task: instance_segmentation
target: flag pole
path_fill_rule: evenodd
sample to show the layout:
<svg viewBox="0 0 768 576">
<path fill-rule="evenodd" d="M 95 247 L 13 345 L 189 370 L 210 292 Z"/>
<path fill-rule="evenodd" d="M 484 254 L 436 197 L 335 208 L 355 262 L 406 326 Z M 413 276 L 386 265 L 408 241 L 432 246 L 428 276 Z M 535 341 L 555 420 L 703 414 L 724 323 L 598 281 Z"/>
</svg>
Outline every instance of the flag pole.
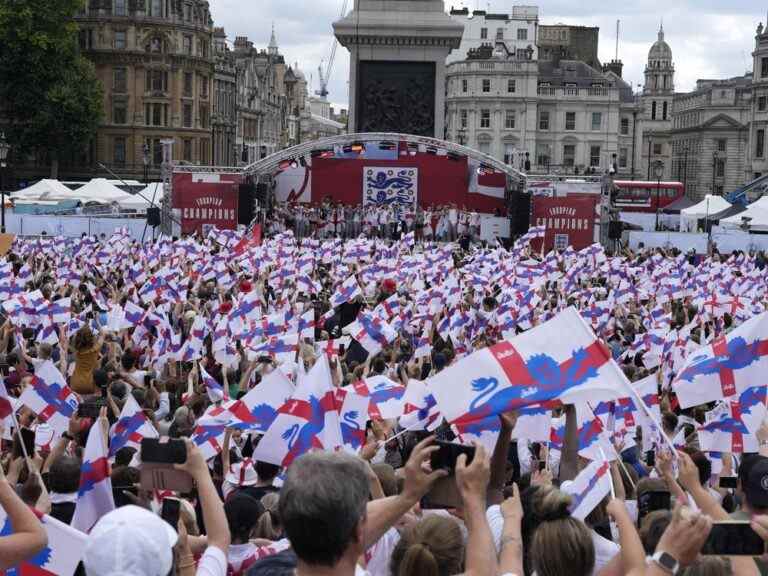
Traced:
<svg viewBox="0 0 768 576">
<path fill-rule="evenodd" d="M 391 437 L 386 439 L 384 443 L 389 442 L 394 440 L 405 434 L 405 433 L 413 430 L 417 427 L 429 420 L 429 417 L 427 417 L 415 423 Z"/>
<path fill-rule="evenodd" d="M 615 487 L 614 487 L 612 474 L 610 477 L 610 491 L 612 499 L 616 499 Z M 602 447 L 598 446 L 600 452 L 605 463 L 609 463 L 609 475 L 610 473 L 610 464 Z"/>
</svg>

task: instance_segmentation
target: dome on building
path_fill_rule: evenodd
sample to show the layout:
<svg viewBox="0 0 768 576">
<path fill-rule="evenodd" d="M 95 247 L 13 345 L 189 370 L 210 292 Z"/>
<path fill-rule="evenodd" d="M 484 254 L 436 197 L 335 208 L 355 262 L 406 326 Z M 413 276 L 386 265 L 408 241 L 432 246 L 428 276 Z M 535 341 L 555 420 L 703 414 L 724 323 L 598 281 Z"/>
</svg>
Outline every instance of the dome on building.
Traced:
<svg viewBox="0 0 768 576">
<path fill-rule="evenodd" d="M 663 24 L 658 33 L 658 39 L 652 46 L 649 52 L 648 61 L 657 61 L 661 60 L 670 61 L 672 60 L 672 52 L 670 46 L 665 42 L 664 35 Z"/>
</svg>

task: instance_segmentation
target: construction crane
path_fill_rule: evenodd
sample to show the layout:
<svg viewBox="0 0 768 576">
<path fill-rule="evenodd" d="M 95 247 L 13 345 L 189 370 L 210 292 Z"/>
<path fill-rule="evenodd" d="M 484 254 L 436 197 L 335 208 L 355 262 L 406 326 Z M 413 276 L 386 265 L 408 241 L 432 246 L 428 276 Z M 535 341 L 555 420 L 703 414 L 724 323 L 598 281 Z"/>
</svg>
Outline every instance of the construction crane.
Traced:
<svg viewBox="0 0 768 576">
<path fill-rule="evenodd" d="M 335 38 L 334 38 L 328 62 L 324 71 L 323 68 L 324 61 L 322 59 L 318 69 L 319 81 L 320 85 L 320 89 L 315 91 L 315 94 L 326 100 L 328 93 L 328 85 L 333 69 L 338 42 Z M 348 0 L 343 0 L 340 18 L 346 14 L 348 4 Z"/>
</svg>

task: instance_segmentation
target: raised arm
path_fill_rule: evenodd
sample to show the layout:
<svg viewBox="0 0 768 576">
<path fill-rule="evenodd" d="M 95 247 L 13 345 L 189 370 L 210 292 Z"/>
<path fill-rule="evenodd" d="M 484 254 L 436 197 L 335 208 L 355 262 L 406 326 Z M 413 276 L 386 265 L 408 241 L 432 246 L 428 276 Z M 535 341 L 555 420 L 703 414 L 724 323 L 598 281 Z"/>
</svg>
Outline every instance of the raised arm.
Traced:
<svg viewBox="0 0 768 576">
<path fill-rule="evenodd" d="M 41 551 L 48 543 L 47 535 L 36 515 L 30 510 L 18 496 L 5 477 L 1 466 L 0 469 L 0 506 L 7 515 L 13 527 L 14 533 L 0 538 L 0 570 L 5 570 L 17 565 L 23 561 L 28 560 Z"/>
</svg>

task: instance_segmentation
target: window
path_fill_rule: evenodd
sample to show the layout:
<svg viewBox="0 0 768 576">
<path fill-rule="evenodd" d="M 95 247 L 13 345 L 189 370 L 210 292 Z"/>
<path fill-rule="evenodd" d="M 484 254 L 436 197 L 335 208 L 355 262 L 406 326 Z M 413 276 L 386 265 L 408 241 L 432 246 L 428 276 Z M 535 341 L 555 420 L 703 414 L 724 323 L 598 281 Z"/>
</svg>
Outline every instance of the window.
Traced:
<svg viewBox="0 0 768 576">
<path fill-rule="evenodd" d="M 662 144 L 658 143 L 654 143 L 653 148 L 653 154 L 656 155 L 661 155 L 662 153 Z"/>
<path fill-rule="evenodd" d="M 152 126 L 167 126 L 167 105 L 159 103 L 154 103 L 152 104 L 146 104 L 145 108 L 146 124 Z"/>
<path fill-rule="evenodd" d="M 482 141 L 484 142 L 479 142 L 478 147 L 479 145 L 479 151 L 487 155 L 490 155 L 490 142 L 486 141 Z"/>
<path fill-rule="evenodd" d="M 158 37 L 150 38 L 150 42 L 146 46 L 146 51 L 156 53 L 161 53 L 163 50 L 163 44 L 162 40 Z"/>
<path fill-rule="evenodd" d="M 508 165 L 513 165 L 514 162 L 515 150 L 514 146 L 510 144 L 505 144 L 504 150 L 504 163 Z"/>
<path fill-rule="evenodd" d="M 575 164 L 576 146 L 572 144 L 567 144 L 563 146 L 563 165 L 566 167 L 573 167 Z"/>
<path fill-rule="evenodd" d="M 187 97 L 193 97 L 193 73 L 189 72 L 184 72 L 184 76 L 183 95 Z"/>
<path fill-rule="evenodd" d="M 127 72 L 126 68 L 118 67 L 120 68 L 114 68 L 113 73 L 113 91 L 119 93 L 127 93 Z"/>
<path fill-rule="evenodd" d="M 528 38 L 528 33 L 527 35 L 528 30 L 526 28 L 522 28 L 517 30 L 517 39 L 520 41 L 526 41 Z"/>
<path fill-rule="evenodd" d="M 549 131 L 549 120 L 550 116 L 549 111 L 541 111 L 539 117 L 539 130 L 545 131 Z"/>
<path fill-rule="evenodd" d="M 481 28 L 480 34 L 480 38 L 483 39 L 487 39 L 488 35 L 488 29 L 486 28 Z"/>
<path fill-rule="evenodd" d="M 765 149 L 765 129 L 761 129 L 756 131 L 756 143 L 755 156 L 759 158 L 763 158 Z"/>
<path fill-rule="evenodd" d="M 627 168 L 628 164 L 628 149 L 626 148 L 620 148 L 619 151 L 619 168 Z"/>
<path fill-rule="evenodd" d="M 167 89 L 167 82 L 168 76 L 167 72 L 160 70 L 147 70 L 147 86 L 150 92 L 165 92 Z"/>
<path fill-rule="evenodd" d="M 121 16 L 127 15 L 127 10 L 126 8 L 127 0 L 115 0 L 114 7 L 114 15 Z"/>
<path fill-rule="evenodd" d="M 657 102 L 653 100 L 652 104 L 651 119 L 654 120 L 656 119 L 657 111 Z"/>
<path fill-rule="evenodd" d="M 192 36 L 190 35 L 184 35 L 183 38 L 183 50 L 184 54 L 188 55 L 192 55 Z"/>
<path fill-rule="evenodd" d="M 725 177 L 725 165 L 726 163 L 724 159 L 718 159 L 716 162 L 716 177 L 721 178 Z"/>
<path fill-rule="evenodd" d="M 117 101 L 113 103 L 112 120 L 113 124 L 118 124 L 122 125 L 127 124 L 127 109 L 126 102 L 122 101 Z"/>
<path fill-rule="evenodd" d="M 162 146 L 159 137 L 154 139 L 147 139 L 146 144 L 149 148 L 151 152 L 152 162 L 153 166 L 159 166 L 162 164 L 163 158 Z"/>
<path fill-rule="evenodd" d="M 576 129 L 576 112 L 565 112 L 565 131 L 572 131 Z"/>
<path fill-rule="evenodd" d="M 468 127 L 468 111 L 464 109 L 465 110 L 460 110 L 460 128 L 465 129 Z"/>
<path fill-rule="evenodd" d="M 621 121 L 621 126 L 620 130 L 622 135 L 628 135 L 629 133 L 629 118 L 622 118 Z"/>
<path fill-rule="evenodd" d="M 150 16 L 158 17 L 162 17 L 162 10 L 163 0 L 150 0 Z"/>
<path fill-rule="evenodd" d="M 761 77 L 764 78 L 768 77 L 768 58 L 765 57 L 761 59 Z"/>
<path fill-rule="evenodd" d="M 192 128 L 193 118 L 193 106 L 189 103 L 185 103 L 183 106 L 183 127 L 188 128 Z"/>
<path fill-rule="evenodd" d="M 727 148 L 727 139 L 718 139 L 716 142 L 718 152 L 726 152 Z"/>
<path fill-rule="evenodd" d="M 209 109 L 207 104 L 201 104 L 199 109 L 200 115 L 200 127 L 203 129 L 209 129 Z"/>
<path fill-rule="evenodd" d="M 483 79 L 482 82 L 482 92 L 485 93 L 489 93 L 491 90 L 491 80 L 489 79 Z"/>
<path fill-rule="evenodd" d="M 93 31 L 90 29 L 80 29 L 79 32 L 79 46 L 81 50 L 90 50 L 93 46 Z"/>
<path fill-rule="evenodd" d="M 601 162 L 601 147 L 594 145 L 590 147 L 590 167 L 599 167 Z"/>
<path fill-rule="evenodd" d="M 537 144 L 536 155 L 537 164 L 540 166 L 546 167 L 548 168 L 551 163 L 551 159 L 550 144 Z"/>
<path fill-rule="evenodd" d="M 466 79 L 462 79 L 462 91 L 463 93 L 467 93 L 468 91 L 468 80 Z"/>
<path fill-rule="evenodd" d="M 126 161 L 126 139 L 122 137 L 115 137 L 113 140 L 113 160 L 114 164 L 120 165 L 124 165 Z"/>
<path fill-rule="evenodd" d="M 482 109 L 481 112 L 480 124 L 480 128 L 485 128 L 487 129 L 491 127 L 490 113 L 490 109 Z"/>
<path fill-rule="evenodd" d="M 668 102 L 666 101 L 664 102 L 663 103 L 663 107 L 662 118 L 663 120 L 667 120 L 668 116 Z"/>
<path fill-rule="evenodd" d="M 513 110 L 507 110 L 505 114 L 505 129 L 515 129 L 516 119 L 516 112 Z"/>
<path fill-rule="evenodd" d="M 600 131 L 602 124 L 602 112 L 593 112 L 591 118 L 591 127 L 592 131 Z"/>
<path fill-rule="evenodd" d="M 507 92 L 510 93 L 515 93 L 516 91 L 516 80 L 514 79 L 508 79 L 507 84 Z"/>
<path fill-rule="evenodd" d="M 182 160 L 188 162 L 193 162 L 192 153 L 192 139 L 184 139 L 182 146 Z"/>
<path fill-rule="evenodd" d="M 503 40 L 504 38 L 504 29 L 502 28 L 497 28 L 496 35 L 496 40 Z"/>
<path fill-rule="evenodd" d="M 206 76 L 202 76 L 200 79 L 201 90 L 200 93 L 201 98 L 208 98 L 209 88 L 208 90 L 209 84 L 209 78 Z"/>
<path fill-rule="evenodd" d="M 758 110 L 761 111 L 765 111 L 767 107 L 767 100 L 766 96 L 759 96 L 758 99 Z"/>
<path fill-rule="evenodd" d="M 117 50 L 122 50 L 126 48 L 126 31 L 122 30 L 116 30 L 114 34 L 114 48 Z"/>
</svg>

